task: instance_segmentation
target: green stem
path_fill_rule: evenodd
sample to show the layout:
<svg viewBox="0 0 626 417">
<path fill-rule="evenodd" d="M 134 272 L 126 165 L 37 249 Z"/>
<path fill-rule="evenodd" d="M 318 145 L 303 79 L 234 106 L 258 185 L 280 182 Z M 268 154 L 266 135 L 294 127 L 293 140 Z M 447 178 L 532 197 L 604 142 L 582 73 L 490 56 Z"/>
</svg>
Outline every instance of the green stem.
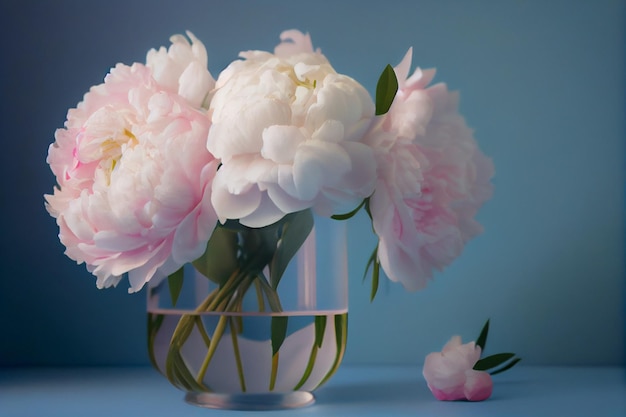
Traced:
<svg viewBox="0 0 626 417">
<path fill-rule="evenodd" d="M 254 281 L 257 299 L 257 303 L 259 308 L 259 312 L 264 312 L 265 310 L 265 305 L 261 284 L 258 280 L 262 278 L 258 278 Z"/>
<path fill-rule="evenodd" d="M 204 341 L 207 348 L 209 347 L 211 343 L 211 339 L 206 331 L 206 330 L 202 321 L 202 318 L 199 316 L 195 316 L 194 319 L 195 319 L 195 323 L 199 331 L 201 336 Z"/>
<path fill-rule="evenodd" d="M 282 312 L 283 310 L 277 292 L 269 285 L 267 281 L 263 275 L 259 275 L 257 278 L 266 296 L 271 309 L 274 312 Z"/>
<path fill-rule="evenodd" d="M 209 365 L 223 334 L 229 318 L 222 314 L 211 338 L 207 333 L 201 319 L 198 318 L 198 314 L 208 312 L 219 312 L 240 311 L 245 293 L 267 263 L 267 254 L 260 252 L 247 260 L 245 267 L 235 269 L 220 288 L 214 289 L 192 313 L 183 315 L 180 319 L 172 335 L 166 361 L 166 375 L 172 384 L 196 391 L 210 391 L 202 382 L 206 374 Z M 207 354 L 196 377 L 192 376 L 180 354 L 180 350 L 191 334 L 196 325 L 204 341 L 208 346 Z M 280 306 L 279 301 L 271 300 L 272 294 L 268 293 L 268 300 L 272 307 Z M 274 290 L 273 296 L 277 298 Z"/>
<path fill-rule="evenodd" d="M 159 370 L 159 369 L 154 352 L 154 344 L 156 337 L 164 319 L 164 314 L 158 314 L 148 313 L 147 316 L 148 342 L 148 348 L 149 358 L 151 362 L 155 369 Z"/>
<path fill-rule="evenodd" d="M 225 311 L 240 311 L 244 296 L 252 283 L 253 278 L 247 277 L 242 278 L 234 293 L 231 294 L 229 301 L 224 310 Z"/>
<path fill-rule="evenodd" d="M 277 352 L 273 355 L 272 359 L 271 374 L 270 378 L 269 391 L 273 391 L 275 386 L 277 374 L 279 357 L 279 352 Z"/>
<path fill-rule="evenodd" d="M 238 338 L 236 329 L 234 328 L 232 318 L 230 323 L 231 331 L 231 336 L 238 374 L 240 385 L 242 392 L 246 392 L 246 387 L 241 357 L 239 348 L 238 343 Z"/>
<path fill-rule="evenodd" d="M 204 392 L 211 391 L 208 387 L 201 383 L 196 382 L 192 375 L 185 364 L 180 352 L 177 351 L 167 358 L 171 358 L 170 364 L 171 368 L 168 372 L 168 378 L 175 386 L 184 388 L 189 391 Z"/>
<path fill-rule="evenodd" d="M 220 341 L 226 326 L 228 320 L 227 316 L 221 315 L 215 330 L 206 356 L 197 375 L 196 380 L 198 383 L 202 383 L 207 370 L 209 364 Z"/>
<path fill-rule="evenodd" d="M 214 289 L 196 309 L 194 314 L 186 314 L 181 317 L 172 335 L 166 359 L 166 367 L 165 372 L 168 379 L 173 385 L 177 386 L 180 379 L 175 373 L 175 371 L 180 364 L 185 365 L 181 357 L 181 361 L 177 362 L 177 356 L 180 356 L 180 349 L 192 332 L 195 321 L 196 314 L 203 311 L 207 305 L 211 303 L 216 296 L 218 291 Z M 185 366 L 185 370 L 188 372 Z"/>
<path fill-rule="evenodd" d="M 245 279 L 245 274 L 241 270 L 236 270 L 228 279 L 223 287 L 220 287 L 217 291 L 217 295 L 211 303 L 205 307 L 204 311 L 218 311 L 217 309 L 218 305 L 222 304 L 224 300 L 229 300 L 232 296 L 234 291 L 235 291 L 241 280 Z"/>
</svg>

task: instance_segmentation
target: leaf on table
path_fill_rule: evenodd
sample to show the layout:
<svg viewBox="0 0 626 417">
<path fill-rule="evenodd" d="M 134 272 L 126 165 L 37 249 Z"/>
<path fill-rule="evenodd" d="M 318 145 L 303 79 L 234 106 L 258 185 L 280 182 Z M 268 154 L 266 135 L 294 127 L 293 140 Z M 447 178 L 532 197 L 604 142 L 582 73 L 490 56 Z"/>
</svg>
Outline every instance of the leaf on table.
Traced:
<svg viewBox="0 0 626 417">
<path fill-rule="evenodd" d="M 481 359 L 474 365 L 473 369 L 475 370 L 482 371 L 490 369 L 502 364 L 515 356 L 515 353 L 498 353 L 500 354 L 495 354 Z"/>
<path fill-rule="evenodd" d="M 480 347 L 482 352 L 483 351 L 484 351 L 486 344 L 489 328 L 489 326 L 490 320 L 488 319 L 482 329 L 478 338 L 476 342 L 476 345 Z"/>
</svg>

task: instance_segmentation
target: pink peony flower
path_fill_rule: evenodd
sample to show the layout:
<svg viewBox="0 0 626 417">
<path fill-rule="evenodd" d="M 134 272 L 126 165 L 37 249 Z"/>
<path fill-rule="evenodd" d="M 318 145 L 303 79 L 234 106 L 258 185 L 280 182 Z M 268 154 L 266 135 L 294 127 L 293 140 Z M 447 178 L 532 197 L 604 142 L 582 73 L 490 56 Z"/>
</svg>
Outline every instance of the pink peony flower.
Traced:
<svg viewBox="0 0 626 417">
<path fill-rule="evenodd" d="M 55 142 L 49 148 L 48 161 L 58 183 L 53 195 L 46 195 L 48 212 L 58 220 L 60 241 L 67 247 L 66 254 L 79 263 L 86 263 L 88 270 L 97 276 L 97 287 L 102 288 L 116 285 L 123 274 L 128 273 L 131 292 L 137 291 L 153 277 L 163 277 L 175 271 L 182 265 L 199 257 L 203 252 L 217 220 L 210 202 L 211 185 L 218 162 L 205 148 L 210 121 L 205 113 L 196 110 L 185 100 L 157 83 L 148 67 L 137 63 L 130 67 L 119 64 L 106 76 L 104 83 L 91 88 L 77 108 L 69 110 L 65 128 L 57 130 Z"/>
<path fill-rule="evenodd" d="M 366 90 L 352 78 L 337 73 L 321 53 L 313 51 L 310 37 L 297 31 L 288 31 L 281 34 L 282 43 L 276 47 L 275 54 L 261 51 L 242 52 L 240 56 L 245 59 L 233 62 L 219 75 L 210 106 L 212 123 L 206 147 L 223 162 L 216 175 L 212 201 L 220 220 L 239 219 L 242 224 L 252 227 L 261 227 L 277 221 L 286 214 L 312 207 L 318 214 L 326 216 L 351 210 L 373 192 L 376 173 L 372 149 L 361 141 L 374 115 L 374 105 Z"/>
<path fill-rule="evenodd" d="M 490 374 L 484 371 L 477 371 L 472 369 L 480 357 L 481 349 L 472 342 L 462 345 L 460 336 L 454 336 L 444 347 L 442 352 L 434 352 L 426 356 L 423 368 L 423 375 L 427 382 L 429 389 L 438 400 L 449 401 L 465 399 L 471 401 L 483 401 L 491 396 L 493 385 Z"/>
<path fill-rule="evenodd" d="M 483 229 L 474 219 L 476 212 L 491 195 L 492 189 L 490 182 L 493 172 L 492 162 L 480 152 L 470 130 L 458 112 L 458 95 L 447 90 L 445 84 L 428 85 L 434 76 L 434 70 L 416 71 L 408 78 L 412 51 L 410 50 L 395 70 L 399 83 L 399 90 L 389 111 L 368 135 L 367 142 L 375 148 L 378 168 L 378 179 L 375 192 L 369 200 L 374 229 L 380 239 L 378 253 L 381 265 L 389 279 L 402 283 L 409 291 L 424 288 L 435 269 L 440 270 L 459 256 L 465 243 Z"/>
</svg>

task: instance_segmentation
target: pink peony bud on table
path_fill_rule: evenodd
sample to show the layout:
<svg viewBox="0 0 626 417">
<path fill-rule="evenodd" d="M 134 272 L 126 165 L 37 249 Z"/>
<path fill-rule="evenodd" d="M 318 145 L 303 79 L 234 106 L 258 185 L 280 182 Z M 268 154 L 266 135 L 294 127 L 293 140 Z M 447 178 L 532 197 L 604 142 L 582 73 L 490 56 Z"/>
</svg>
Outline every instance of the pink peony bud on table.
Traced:
<svg viewBox="0 0 626 417">
<path fill-rule="evenodd" d="M 444 347 L 441 352 L 434 352 L 427 355 L 423 368 L 423 375 L 427 382 L 429 389 L 438 400 L 447 401 L 459 400 L 480 401 L 487 399 L 491 396 L 493 385 L 491 377 L 486 371 L 474 371 L 473 367 L 480 358 L 481 349 L 472 342 L 462 345 L 460 336 L 454 336 Z"/>
</svg>

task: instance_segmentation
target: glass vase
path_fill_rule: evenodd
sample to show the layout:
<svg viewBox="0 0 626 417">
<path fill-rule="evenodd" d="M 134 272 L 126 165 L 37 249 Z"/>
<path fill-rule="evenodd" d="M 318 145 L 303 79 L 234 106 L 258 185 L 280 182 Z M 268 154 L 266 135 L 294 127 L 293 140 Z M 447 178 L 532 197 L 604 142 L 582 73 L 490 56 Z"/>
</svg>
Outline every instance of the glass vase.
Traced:
<svg viewBox="0 0 626 417">
<path fill-rule="evenodd" d="M 346 348 L 348 291 L 347 254 L 345 222 L 313 216 L 309 210 L 288 215 L 273 225 L 256 229 L 229 222 L 216 228 L 203 256 L 158 283 L 151 284 L 148 289 L 148 345 L 151 362 L 172 384 L 186 393 L 185 401 L 199 406 L 213 408 L 262 410 L 300 407 L 314 403 L 312 391 L 326 382 L 339 366 Z"/>
</svg>

